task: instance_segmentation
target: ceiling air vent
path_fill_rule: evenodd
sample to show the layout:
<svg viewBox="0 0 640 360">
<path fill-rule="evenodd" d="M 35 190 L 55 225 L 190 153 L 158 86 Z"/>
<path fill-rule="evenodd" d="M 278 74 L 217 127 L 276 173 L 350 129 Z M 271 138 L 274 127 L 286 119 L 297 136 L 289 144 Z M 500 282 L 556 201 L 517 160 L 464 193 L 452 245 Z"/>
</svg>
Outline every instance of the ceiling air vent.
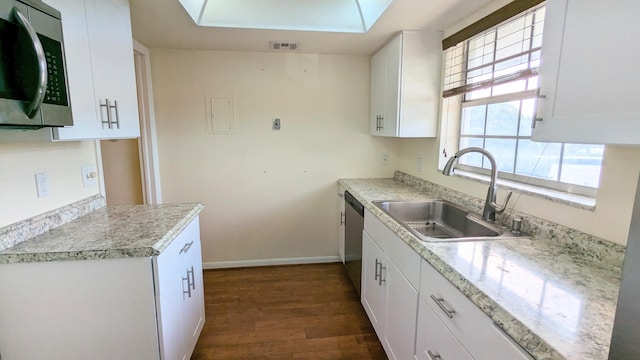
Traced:
<svg viewBox="0 0 640 360">
<path fill-rule="evenodd" d="M 291 50 L 291 51 L 295 50 L 299 47 L 299 43 L 280 42 L 276 42 L 272 41 L 268 44 L 270 44 L 270 48 L 273 50 Z"/>
</svg>

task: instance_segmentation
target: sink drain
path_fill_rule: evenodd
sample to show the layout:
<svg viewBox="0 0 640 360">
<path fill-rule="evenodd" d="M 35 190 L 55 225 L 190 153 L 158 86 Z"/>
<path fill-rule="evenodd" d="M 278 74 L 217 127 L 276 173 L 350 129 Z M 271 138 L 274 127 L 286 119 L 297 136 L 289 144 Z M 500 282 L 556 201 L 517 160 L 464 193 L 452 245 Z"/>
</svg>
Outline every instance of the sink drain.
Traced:
<svg viewBox="0 0 640 360">
<path fill-rule="evenodd" d="M 453 238 L 453 236 L 441 225 L 435 222 L 404 222 L 408 227 L 422 235 L 429 237 L 445 239 L 446 238 Z"/>
</svg>

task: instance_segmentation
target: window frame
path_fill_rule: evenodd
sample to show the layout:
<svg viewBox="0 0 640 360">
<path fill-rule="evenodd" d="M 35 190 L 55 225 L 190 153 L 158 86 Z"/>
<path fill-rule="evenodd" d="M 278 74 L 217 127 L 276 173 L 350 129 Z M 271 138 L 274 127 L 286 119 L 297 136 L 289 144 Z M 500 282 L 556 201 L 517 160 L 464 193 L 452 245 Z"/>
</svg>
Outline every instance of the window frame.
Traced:
<svg viewBox="0 0 640 360">
<path fill-rule="evenodd" d="M 476 99 L 466 100 L 467 95 L 475 89 L 450 96 L 459 109 L 447 109 L 448 114 L 442 114 L 442 128 L 449 127 L 444 131 L 455 131 L 455 147 L 458 151 L 463 138 L 482 138 L 484 145 L 487 138 L 513 139 L 517 141 L 523 139 L 530 139 L 531 135 L 526 136 L 514 135 L 487 136 L 486 134 L 478 135 L 462 135 L 462 114 L 465 107 L 494 104 L 520 100 L 534 99 L 535 103 L 534 107 L 537 108 L 538 88 L 514 93 L 484 97 Z M 499 178 L 525 185 L 529 185 L 577 195 L 595 198 L 599 186 L 594 188 L 587 186 L 561 182 L 562 167 L 565 154 L 565 143 L 554 143 L 560 145 L 558 180 L 546 179 L 530 175 L 516 174 L 515 169 L 517 162 L 517 144 L 514 156 L 514 173 L 498 171 Z M 469 41 L 481 34 L 485 34 L 512 19 L 530 12 L 531 8 L 538 8 L 545 5 L 537 4 L 514 15 L 461 41 L 464 43 L 463 54 L 464 60 L 461 65 L 463 74 L 462 84 L 467 84 L 467 67 L 469 63 Z M 490 176 L 490 170 L 480 167 L 457 163 L 456 168 L 469 173 Z M 443 50 L 443 69 L 445 68 L 447 59 L 447 49 Z M 530 57 L 532 52 L 539 51 L 539 47 L 525 51 Z M 441 158 L 446 160 L 447 147 L 445 144 Z M 455 127 L 448 124 L 449 120 L 456 122 Z M 603 156 L 600 163 L 600 177 L 602 173 L 602 162 Z M 453 119 L 444 119 L 453 115 Z M 491 88 L 496 84 L 485 86 Z M 449 141 L 443 137 L 442 142 Z M 494 48 L 494 62 L 495 60 L 495 50 Z M 459 47 L 456 45 L 448 47 Z M 443 77 L 446 75 L 443 70 Z M 443 104 L 446 99 L 443 97 Z"/>
</svg>

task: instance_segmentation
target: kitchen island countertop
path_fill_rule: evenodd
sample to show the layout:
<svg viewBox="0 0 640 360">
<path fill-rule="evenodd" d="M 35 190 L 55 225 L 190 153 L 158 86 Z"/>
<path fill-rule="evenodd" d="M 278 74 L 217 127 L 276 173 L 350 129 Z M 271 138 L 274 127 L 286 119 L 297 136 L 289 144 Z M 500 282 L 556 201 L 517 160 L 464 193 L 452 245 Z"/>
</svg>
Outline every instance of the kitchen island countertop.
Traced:
<svg viewBox="0 0 640 360">
<path fill-rule="evenodd" d="M 6 249 L 0 252 L 0 264 L 99 259 L 134 257 L 149 257 L 159 255 L 203 209 L 202 204 L 188 204 L 140 205 L 127 205 L 103 207 L 65 224 Z"/>
<path fill-rule="evenodd" d="M 436 199 L 438 195 L 393 179 L 342 179 L 338 182 L 351 193 L 372 213 L 435 268 L 519 344 L 537 359 L 569 359 L 584 360 L 607 359 L 617 300 L 621 273 L 618 267 L 602 264 L 586 256 L 582 257 L 566 250 L 563 244 L 544 238 L 484 241 L 426 243 L 419 241 L 416 237 L 370 202 L 376 200 Z"/>
</svg>

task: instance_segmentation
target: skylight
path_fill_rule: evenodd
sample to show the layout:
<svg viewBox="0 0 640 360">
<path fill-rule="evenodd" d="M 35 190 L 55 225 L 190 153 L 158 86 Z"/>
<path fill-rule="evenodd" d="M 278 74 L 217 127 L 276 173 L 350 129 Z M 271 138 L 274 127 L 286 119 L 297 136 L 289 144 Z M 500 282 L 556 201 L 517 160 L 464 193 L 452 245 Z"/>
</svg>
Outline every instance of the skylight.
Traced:
<svg viewBox="0 0 640 360">
<path fill-rule="evenodd" d="M 335 32 L 360 33 L 366 33 L 384 12 L 393 0 L 179 0 L 181 4 L 198 26 L 261 29 Z"/>
</svg>

